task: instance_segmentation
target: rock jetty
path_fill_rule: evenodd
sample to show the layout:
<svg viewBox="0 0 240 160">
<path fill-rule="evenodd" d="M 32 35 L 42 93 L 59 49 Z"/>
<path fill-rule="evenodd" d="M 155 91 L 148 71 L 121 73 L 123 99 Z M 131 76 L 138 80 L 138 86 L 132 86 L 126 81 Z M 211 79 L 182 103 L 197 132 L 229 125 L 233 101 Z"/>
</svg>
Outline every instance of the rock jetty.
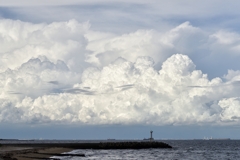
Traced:
<svg viewBox="0 0 240 160">
<path fill-rule="evenodd" d="M 38 142 L 33 143 L 27 142 L 29 143 L 18 143 L 4 144 L 4 146 L 26 147 L 41 147 L 39 148 L 55 147 L 69 148 L 78 149 L 137 149 L 156 148 L 172 148 L 171 146 L 165 143 L 157 141 L 125 141 L 117 142 L 119 141 L 113 142 L 108 142 L 104 141 L 106 142 L 87 143 L 86 142 L 84 143 L 36 143 Z"/>
</svg>

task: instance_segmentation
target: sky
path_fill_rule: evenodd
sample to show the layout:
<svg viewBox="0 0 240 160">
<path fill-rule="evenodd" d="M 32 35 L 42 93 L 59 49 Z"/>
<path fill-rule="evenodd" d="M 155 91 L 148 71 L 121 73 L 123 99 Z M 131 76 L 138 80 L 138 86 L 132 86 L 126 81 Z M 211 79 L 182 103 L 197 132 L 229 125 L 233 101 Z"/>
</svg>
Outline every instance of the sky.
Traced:
<svg viewBox="0 0 240 160">
<path fill-rule="evenodd" d="M 153 130 L 153 136 L 158 139 L 185 139 L 209 137 L 240 139 L 240 32 L 239 28 L 240 22 L 239 2 L 235 0 L 225 1 L 221 0 L 203 1 L 181 0 L 151 0 L 147 1 L 137 0 L 40 0 L 10 0 L 6 1 L 0 0 L 0 138 L 39 139 L 102 139 L 110 138 L 125 139 L 140 139 L 149 137 L 149 131 Z"/>
</svg>

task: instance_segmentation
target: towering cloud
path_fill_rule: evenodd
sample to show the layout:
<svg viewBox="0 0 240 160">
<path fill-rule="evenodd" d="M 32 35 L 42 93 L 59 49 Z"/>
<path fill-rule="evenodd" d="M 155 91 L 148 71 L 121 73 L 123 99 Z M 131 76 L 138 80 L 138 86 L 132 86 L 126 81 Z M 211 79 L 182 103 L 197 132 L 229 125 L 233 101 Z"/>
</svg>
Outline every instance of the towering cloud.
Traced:
<svg viewBox="0 0 240 160">
<path fill-rule="evenodd" d="M 153 30 L 139 30 L 132 33 L 120 35 L 95 31 L 91 30 L 89 23 L 80 23 L 75 20 L 64 22 L 56 22 L 48 24 L 35 24 L 19 21 L 8 20 L 2 19 L 0 23 L 0 41 L 3 46 L 0 50 L 0 65 L 1 69 L 0 76 L 0 122 L 23 123 L 66 123 L 89 124 L 151 124 L 155 125 L 178 124 L 212 124 L 219 125 L 239 123 L 239 84 L 240 70 L 230 70 L 222 77 L 210 78 L 200 70 L 204 65 L 201 60 L 209 56 L 213 59 L 219 55 L 214 55 L 218 51 L 217 45 L 229 51 L 228 54 L 236 56 L 236 49 L 238 45 L 238 34 L 225 31 L 219 31 L 210 34 L 186 22 L 163 33 Z M 237 36 L 224 40 L 220 37 L 226 34 L 233 34 Z M 202 50 L 210 52 L 208 54 L 200 54 Z M 227 57 L 223 51 L 221 55 Z"/>
</svg>

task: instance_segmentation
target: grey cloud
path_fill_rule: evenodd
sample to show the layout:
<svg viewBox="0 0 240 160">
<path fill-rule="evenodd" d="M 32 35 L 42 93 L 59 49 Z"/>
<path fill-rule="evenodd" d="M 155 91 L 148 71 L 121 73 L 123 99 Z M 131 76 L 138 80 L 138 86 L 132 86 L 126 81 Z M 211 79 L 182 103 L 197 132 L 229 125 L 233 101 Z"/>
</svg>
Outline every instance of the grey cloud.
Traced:
<svg viewBox="0 0 240 160">
<path fill-rule="evenodd" d="M 134 87 L 134 84 L 127 84 L 129 85 L 124 85 L 116 87 L 117 88 L 130 88 Z"/>
<path fill-rule="evenodd" d="M 5 15 L 7 16 L 2 18 L 18 19 L 24 21 L 28 21 L 36 23 L 45 22 L 50 23 L 56 21 L 67 21 L 74 18 L 80 21 L 89 21 L 93 24 L 92 28 L 95 30 L 109 32 L 121 33 L 122 34 L 132 32 L 138 29 L 154 29 L 160 31 L 165 31 L 185 21 L 190 21 L 194 24 L 210 30 L 218 30 L 220 26 L 223 28 L 227 28 L 233 30 L 238 30 L 239 23 L 238 19 L 239 15 L 238 9 L 240 3 L 236 0 L 232 0 L 231 2 L 219 1 L 215 0 L 209 1 L 203 0 L 205 1 L 194 2 L 187 0 L 176 2 L 175 0 L 163 1 L 160 2 L 155 0 L 149 1 L 138 1 L 134 0 L 124 1 L 120 0 L 114 1 L 103 0 L 97 1 L 56 1 L 46 1 L 48 2 L 40 1 L 23 1 L 19 2 L 19 1 L 8 2 L 8 1 L 0 5 L 4 6 L 2 10 L 7 10 L 11 16 Z M 227 5 L 230 9 L 225 9 Z M 15 7 L 11 7 L 14 3 Z M 105 23 L 101 23 L 103 19 Z"/>
<path fill-rule="evenodd" d="M 48 83 L 56 85 L 60 84 L 59 83 L 58 81 L 48 81 Z"/>
<path fill-rule="evenodd" d="M 239 86 L 240 85 L 240 81 L 230 81 L 232 82 L 223 83 L 219 85 L 215 85 L 203 86 L 188 86 L 186 87 L 195 88 L 207 88 L 211 87 L 212 88 L 217 87 L 232 86 Z"/>
<path fill-rule="evenodd" d="M 240 81 L 234 81 L 230 83 L 231 85 L 238 86 L 240 85 Z"/>
<path fill-rule="evenodd" d="M 78 94 L 82 94 L 93 95 L 97 92 L 82 89 L 74 88 L 70 88 L 72 89 L 64 89 L 63 92 L 65 93 Z"/>
<path fill-rule="evenodd" d="M 6 92 L 10 94 L 14 94 L 19 95 L 24 93 L 12 91 L 8 91 Z"/>
</svg>

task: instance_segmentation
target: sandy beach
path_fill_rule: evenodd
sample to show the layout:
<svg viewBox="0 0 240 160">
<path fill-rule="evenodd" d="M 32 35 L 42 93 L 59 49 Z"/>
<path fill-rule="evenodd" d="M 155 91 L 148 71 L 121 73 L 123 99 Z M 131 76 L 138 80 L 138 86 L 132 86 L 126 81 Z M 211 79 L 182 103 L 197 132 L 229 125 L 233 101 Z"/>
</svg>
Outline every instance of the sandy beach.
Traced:
<svg viewBox="0 0 240 160">
<path fill-rule="evenodd" d="M 17 147 L 7 146 L 4 146 L 0 147 L 0 159 L 7 160 L 22 160 L 39 159 L 46 159 L 50 157 L 58 155 L 62 153 L 71 151 L 74 149 L 70 148 L 56 147 L 47 148 L 29 147 Z"/>
</svg>

